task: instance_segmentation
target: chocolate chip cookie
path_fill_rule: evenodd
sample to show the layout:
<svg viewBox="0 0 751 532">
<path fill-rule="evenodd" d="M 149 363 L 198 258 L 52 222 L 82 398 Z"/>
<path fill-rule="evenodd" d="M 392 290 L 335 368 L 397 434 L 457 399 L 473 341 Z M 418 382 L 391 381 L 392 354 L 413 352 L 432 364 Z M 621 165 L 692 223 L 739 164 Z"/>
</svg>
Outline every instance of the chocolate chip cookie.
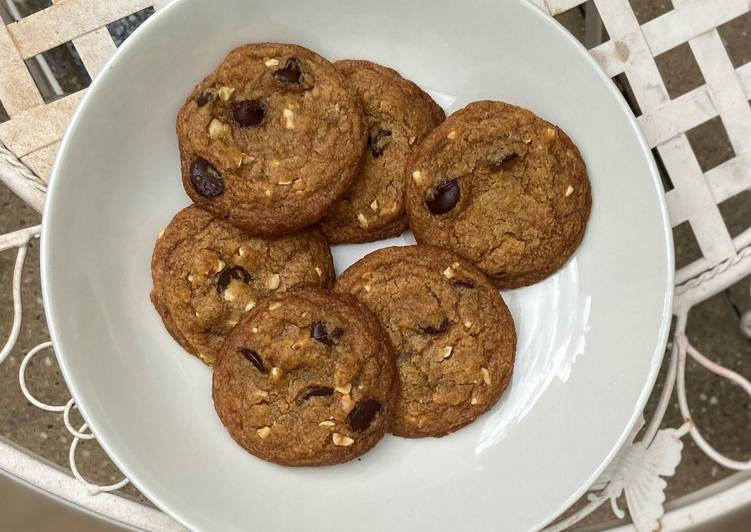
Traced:
<svg viewBox="0 0 751 532">
<path fill-rule="evenodd" d="M 477 265 L 499 288 L 512 288 L 532 284 L 552 274 L 565 264 L 582 240 L 591 209 L 591 189 L 584 162 L 576 146 L 562 130 L 525 109 L 501 102 L 483 101 L 470 104 L 451 116 L 428 136 L 415 151 L 407 167 L 407 185 L 405 199 L 410 225 L 418 242 L 431 244 L 452 250 Z"/>
<path fill-rule="evenodd" d="M 214 363 L 219 349 L 226 335 L 242 316 L 269 294 L 297 286 L 309 286 L 328 287 L 333 283 L 334 273 L 331 254 L 327 243 L 319 230 L 309 229 L 293 236 L 272 240 L 255 238 L 227 223 L 213 218 L 209 213 L 195 206 L 189 206 L 176 215 L 157 240 L 152 258 L 153 288 L 151 298 L 168 331 L 185 349 L 210 365 Z"/>
<path fill-rule="evenodd" d="M 335 294 L 317 289 L 297 289 L 283 294 L 273 294 L 246 315 L 230 334 L 222 348 L 213 376 L 213 398 L 216 411 L 230 434 L 241 446 L 260 458 L 283 465 L 298 466 L 320 466 L 348 461 L 366 452 L 380 440 L 388 428 L 398 391 L 398 385 L 392 348 L 376 317 L 352 296 Z"/>
<path fill-rule="evenodd" d="M 379 317 L 394 346 L 401 389 L 391 428 L 394 434 L 407 437 L 442 436 L 463 427 L 491 408 L 501 396 L 510 380 L 515 355 L 516 337 L 513 319 L 497 290 L 477 268 L 450 252 L 429 246 L 413 246 L 384 248 L 368 255 L 347 269 L 336 282 L 334 291 L 353 294 Z"/>
<path fill-rule="evenodd" d="M 342 75 L 324 58 L 306 48 L 287 44 L 260 43 L 246 45 L 231 51 L 222 64 L 197 87 L 179 112 L 177 126 L 183 183 L 186 192 L 198 205 L 252 234 L 265 236 L 287 234 L 318 221 L 329 207 L 345 192 L 358 172 L 367 139 L 364 117 L 354 94 L 346 85 Z"/>
<path fill-rule="evenodd" d="M 404 167 L 414 147 L 445 118 L 444 112 L 428 94 L 394 70 L 367 61 L 345 60 L 334 63 L 357 95 L 364 110 L 369 132 L 368 145 L 361 170 L 351 187 L 321 222 L 321 229 L 330 243 L 361 242 L 372 241 L 397 235 L 407 229 L 407 220 L 403 201 L 404 179 Z"/>
</svg>

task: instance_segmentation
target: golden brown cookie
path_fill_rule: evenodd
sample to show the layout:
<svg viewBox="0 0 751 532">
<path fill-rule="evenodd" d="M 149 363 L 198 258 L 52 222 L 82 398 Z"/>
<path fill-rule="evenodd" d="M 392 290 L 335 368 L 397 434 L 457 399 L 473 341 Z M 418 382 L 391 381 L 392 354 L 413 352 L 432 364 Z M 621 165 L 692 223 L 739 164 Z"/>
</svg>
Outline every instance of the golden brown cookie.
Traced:
<svg viewBox="0 0 751 532">
<path fill-rule="evenodd" d="M 214 363 L 217 353 L 226 335 L 242 316 L 268 294 L 298 286 L 311 286 L 328 287 L 333 283 L 334 272 L 331 254 L 327 242 L 318 230 L 309 229 L 295 235 L 274 240 L 255 238 L 227 223 L 213 218 L 209 213 L 195 206 L 191 206 L 179 212 L 161 234 L 156 243 L 152 258 L 153 289 L 150 297 L 171 335 L 187 350 L 209 365 Z"/>
<path fill-rule="evenodd" d="M 336 282 L 334 291 L 353 294 L 379 317 L 394 346 L 401 389 L 391 429 L 394 434 L 407 437 L 442 436 L 463 427 L 491 408 L 501 396 L 510 381 L 515 354 L 516 336 L 513 319 L 499 293 L 483 274 L 468 262 L 447 251 L 424 245 L 384 248 L 368 255 L 348 268 Z"/>
<path fill-rule="evenodd" d="M 267 298 L 243 318 L 230 334 L 222 348 L 213 376 L 213 398 L 216 411 L 230 434 L 241 446 L 260 458 L 283 465 L 298 466 L 320 466 L 348 461 L 366 452 L 382 438 L 388 427 L 398 389 L 392 348 L 376 317 L 352 296 L 335 294 L 317 289 L 297 289 Z"/>
<path fill-rule="evenodd" d="M 197 86 L 180 111 L 177 121 L 183 183 L 186 192 L 196 203 L 219 217 L 255 235 L 274 235 L 287 234 L 318 221 L 329 207 L 346 191 L 358 171 L 367 138 L 363 114 L 353 92 L 347 87 L 341 74 L 323 57 L 300 46 L 270 43 L 244 45 L 230 52 L 218 69 Z"/>
<path fill-rule="evenodd" d="M 364 111 L 369 131 L 369 140 L 362 168 L 351 187 L 340 200 L 336 202 L 319 226 L 330 243 L 364 242 L 377 240 L 400 234 L 408 227 L 403 201 L 404 181 L 404 167 L 414 147 L 445 118 L 444 112 L 428 94 L 394 70 L 367 61 L 355 60 L 342 60 L 334 64 L 357 95 Z"/>
<path fill-rule="evenodd" d="M 450 249 L 474 263 L 500 288 L 512 288 L 532 284 L 552 274 L 565 264 L 582 240 L 591 208 L 591 189 L 584 162 L 576 146 L 562 130 L 525 109 L 501 102 L 484 101 L 473 103 L 452 115 L 426 138 L 415 151 L 407 167 L 407 185 L 405 199 L 410 225 L 418 242 Z"/>
</svg>

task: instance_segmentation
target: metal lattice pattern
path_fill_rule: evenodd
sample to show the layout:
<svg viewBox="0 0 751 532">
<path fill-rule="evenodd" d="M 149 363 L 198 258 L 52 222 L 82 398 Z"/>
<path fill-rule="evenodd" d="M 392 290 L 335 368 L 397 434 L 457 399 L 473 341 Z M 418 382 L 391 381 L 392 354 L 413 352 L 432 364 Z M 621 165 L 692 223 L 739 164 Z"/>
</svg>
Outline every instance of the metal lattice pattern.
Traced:
<svg viewBox="0 0 751 532">
<path fill-rule="evenodd" d="M 688 220 L 704 257 L 677 272 L 676 283 L 680 284 L 737 255 L 740 250 L 751 244 L 751 227 L 732 239 L 717 205 L 751 187 L 751 108 L 748 101 L 751 97 L 751 62 L 734 69 L 716 27 L 751 11 L 749 0 L 673 0 L 673 10 L 640 26 L 627 0 L 594 0 L 611 40 L 592 49 L 591 53 L 610 77 L 625 73 L 642 113 L 638 121 L 650 146 L 657 149 L 674 186 L 666 195 L 673 227 Z M 671 100 L 655 61 L 655 57 L 687 42 L 706 83 L 682 96 Z M 703 174 L 685 133 L 718 115 L 727 133 L 736 156 Z M 533 0 L 554 16 L 583 3 L 587 0 Z"/>
</svg>

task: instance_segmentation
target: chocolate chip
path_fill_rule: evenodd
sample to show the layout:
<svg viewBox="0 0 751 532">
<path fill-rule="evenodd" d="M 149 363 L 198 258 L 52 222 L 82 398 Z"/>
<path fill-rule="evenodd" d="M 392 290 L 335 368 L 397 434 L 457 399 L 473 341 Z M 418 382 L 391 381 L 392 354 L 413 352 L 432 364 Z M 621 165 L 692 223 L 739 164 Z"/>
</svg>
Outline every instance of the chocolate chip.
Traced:
<svg viewBox="0 0 751 532">
<path fill-rule="evenodd" d="M 218 170 L 210 163 L 206 160 L 200 157 L 196 157 L 191 164 L 190 175 L 190 180 L 193 187 L 199 194 L 205 197 L 215 197 L 221 195 L 224 191 L 224 182 L 222 177 Z"/>
<path fill-rule="evenodd" d="M 237 350 L 256 368 L 256 369 L 262 373 L 267 373 L 267 370 L 266 370 L 262 360 L 256 351 L 251 349 L 245 348 L 241 348 Z"/>
<path fill-rule="evenodd" d="M 317 396 L 331 396 L 333 393 L 333 389 L 329 387 L 321 387 L 315 386 L 304 389 L 297 400 L 301 402 Z"/>
<path fill-rule="evenodd" d="M 373 419 L 381 407 L 380 403 L 375 400 L 371 399 L 357 404 L 350 413 L 347 419 L 350 426 L 353 430 L 362 431 L 369 427 Z"/>
<path fill-rule="evenodd" d="M 231 103 L 231 112 L 235 121 L 244 127 L 255 126 L 261 124 L 265 116 L 265 106 L 259 100 L 250 99 Z"/>
<path fill-rule="evenodd" d="M 475 286 L 474 284 L 468 281 L 458 280 L 454 280 L 452 283 L 455 287 L 460 288 L 472 289 L 476 287 Z"/>
<path fill-rule="evenodd" d="M 311 326 L 310 333 L 311 338 L 330 346 L 338 344 L 341 337 L 344 331 L 340 328 L 336 328 L 331 331 L 329 331 L 324 323 L 320 322 L 316 322 Z"/>
<path fill-rule="evenodd" d="M 208 89 L 204 89 L 196 98 L 196 102 L 199 108 L 214 100 L 214 94 Z"/>
<path fill-rule="evenodd" d="M 240 266 L 227 266 L 218 274 L 217 283 L 217 291 L 221 293 L 226 289 L 232 280 L 240 280 L 245 284 L 249 283 L 252 279 L 251 275 L 246 270 Z"/>
<path fill-rule="evenodd" d="M 442 183 L 436 188 L 431 197 L 426 198 L 425 202 L 430 212 L 437 215 L 448 212 L 454 208 L 460 199 L 460 189 L 457 179 L 452 179 Z"/>
<path fill-rule="evenodd" d="M 435 335 L 444 333 L 449 327 L 449 322 L 448 318 L 444 318 L 439 327 L 425 326 L 420 326 L 423 332 L 427 334 Z"/>
<path fill-rule="evenodd" d="M 294 57 L 290 57 L 281 68 L 276 69 L 272 72 L 272 76 L 280 82 L 293 85 L 302 85 L 304 81 L 300 61 Z"/>
<path fill-rule="evenodd" d="M 390 131 L 379 128 L 373 128 L 370 132 L 368 143 L 371 153 L 374 158 L 378 158 L 383 155 L 384 150 L 391 140 L 392 132 Z"/>
<path fill-rule="evenodd" d="M 519 155 L 514 152 L 503 152 L 492 155 L 487 159 L 491 171 L 496 172 L 507 168 L 509 163 L 517 159 L 518 159 Z"/>
</svg>

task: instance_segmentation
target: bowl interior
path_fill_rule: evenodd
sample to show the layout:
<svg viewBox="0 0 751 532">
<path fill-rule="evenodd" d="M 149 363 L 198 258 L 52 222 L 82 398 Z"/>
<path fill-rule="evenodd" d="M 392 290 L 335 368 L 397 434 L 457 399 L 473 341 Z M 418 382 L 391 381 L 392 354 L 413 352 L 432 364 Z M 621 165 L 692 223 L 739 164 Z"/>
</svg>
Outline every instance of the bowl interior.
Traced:
<svg viewBox="0 0 751 532">
<path fill-rule="evenodd" d="M 662 193 L 654 164 L 632 116 L 614 87 L 574 39 L 529 3 L 515 0 L 403 2 L 264 0 L 180 0 L 155 15 L 123 47 L 91 88 L 73 121 L 60 152 L 49 190 L 42 242 L 43 287 L 51 334 L 66 380 L 83 413 L 111 457 L 150 499 L 189 527 L 208 530 L 366 530 L 402 529 L 523 530 L 542 526 L 588 486 L 620 445 L 646 400 L 663 354 L 672 294 L 672 248 Z M 408 440 L 388 437 L 360 460 L 336 467 L 289 469 L 262 462 L 235 445 L 216 418 L 210 398 L 210 371 L 170 339 L 149 301 L 151 252 L 157 233 L 188 200 L 181 187 L 174 125 L 176 113 L 190 91 L 233 47 L 249 41 L 297 42 L 332 58 L 367 58 L 395 68 L 430 92 L 449 113 L 476 99 L 500 99 L 527 107 L 565 129 L 582 150 L 592 180 L 594 205 L 585 241 L 564 270 L 536 286 L 504 293 L 517 323 L 519 344 L 515 374 L 509 390 L 492 411 L 458 433 L 439 439 Z M 334 249 L 338 272 L 374 247 L 412 241 L 409 234 L 391 241 Z"/>
</svg>

